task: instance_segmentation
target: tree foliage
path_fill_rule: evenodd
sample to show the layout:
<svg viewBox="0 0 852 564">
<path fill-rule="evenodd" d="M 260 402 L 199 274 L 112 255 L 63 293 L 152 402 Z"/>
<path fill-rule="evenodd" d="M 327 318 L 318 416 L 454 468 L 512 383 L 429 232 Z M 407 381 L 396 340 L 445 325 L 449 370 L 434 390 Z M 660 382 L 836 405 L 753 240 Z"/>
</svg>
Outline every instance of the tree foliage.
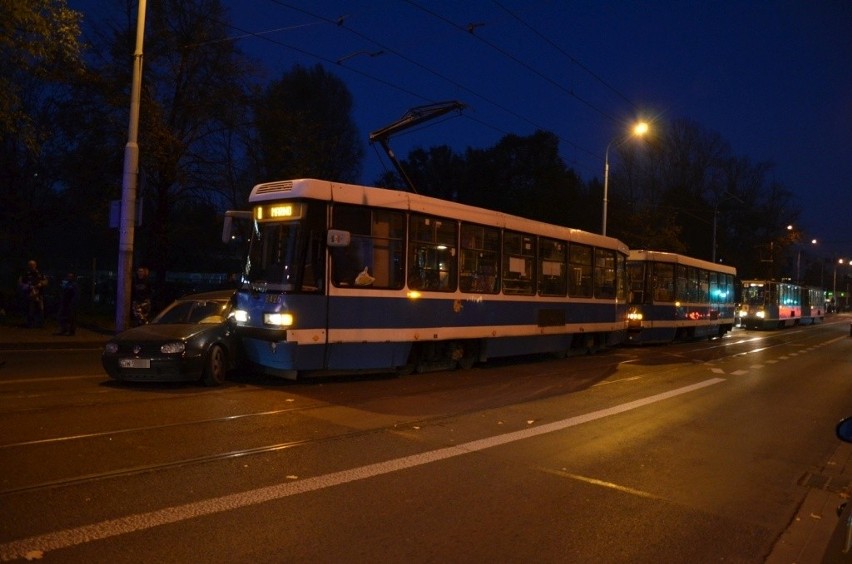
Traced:
<svg viewBox="0 0 852 564">
<path fill-rule="evenodd" d="M 4 257 L 0 274 L 6 280 L 42 247 L 52 244 L 50 234 L 44 227 L 61 215 L 61 210 L 55 189 L 60 177 L 57 154 L 63 148 L 54 135 L 55 124 L 61 117 L 57 104 L 66 95 L 62 86 L 80 71 L 80 14 L 68 9 L 64 0 L 29 0 L 25 2 L 0 2 L 0 187 L 0 243 L 0 256 Z"/>
<path fill-rule="evenodd" d="M 255 122 L 257 127 L 261 177 L 266 180 L 289 178 L 312 177 L 345 182 L 356 182 L 360 176 L 363 148 L 357 128 L 351 116 L 353 103 L 351 95 L 342 81 L 319 65 L 309 68 L 297 64 L 279 80 L 269 84 L 254 106 Z"/>
<path fill-rule="evenodd" d="M 733 154 L 728 143 L 718 133 L 710 131 L 687 119 L 656 125 L 657 134 L 648 141 L 617 144 L 609 178 L 608 235 L 621 239 L 630 247 L 668 251 L 736 265 L 743 276 L 779 276 L 792 253 L 786 252 L 794 241 L 784 227 L 796 219 L 798 211 L 790 193 L 783 185 L 770 180 L 771 163 L 754 163 Z M 402 164 L 420 192 L 551 223 L 565 225 L 594 232 L 599 231 L 603 187 L 596 178 L 586 182 L 565 165 L 558 152 L 558 138 L 551 133 L 540 131 L 528 136 L 507 135 L 490 149 L 469 149 L 460 155 L 445 146 L 413 150 Z M 401 185 L 398 179 L 382 178 L 384 185 Z"/>
</svg>

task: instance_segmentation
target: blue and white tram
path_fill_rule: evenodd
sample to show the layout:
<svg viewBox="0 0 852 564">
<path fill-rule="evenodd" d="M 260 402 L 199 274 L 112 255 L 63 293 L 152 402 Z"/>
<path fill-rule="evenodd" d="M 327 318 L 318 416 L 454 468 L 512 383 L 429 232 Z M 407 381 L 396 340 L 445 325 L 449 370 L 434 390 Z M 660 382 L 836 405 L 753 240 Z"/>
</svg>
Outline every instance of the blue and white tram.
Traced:
<svg viewBox="0 0 852 564">
<path fill-rule="evenodd" d="M 310 373 L 316 375 L 351 372 L 404 371 L 465 366 L 494 357 L 534 353 L 583 351 L 624 342 L 626 323 L 626 246 L 616 239 L 406 192 L 309 179 L 259 183 L 250 194 L 252 232 L 249 252 L 236 296 L 236 333 L 241 336 L 248 360 L 262 371 L 287 378 Z"/>
<path fill-rule="evenodd" d="M 667 342 L 705 337 L 721 337 L 733 328 L 735 311 L 734 294 L 735 268 L 673 253 L 643 250 L 631 250 L 628 259 L 629 300 L 627 342 L 636 344 Z"/>
<path fill-rule="evenodd" d="M 796 284 L 771 280 L 742 280 L 742 305 L 739 313 L 742 325 L 747 328 L 766 329 L 775 329 L 797 325 L 802 322 L 802 287 Z"/>
</svg>

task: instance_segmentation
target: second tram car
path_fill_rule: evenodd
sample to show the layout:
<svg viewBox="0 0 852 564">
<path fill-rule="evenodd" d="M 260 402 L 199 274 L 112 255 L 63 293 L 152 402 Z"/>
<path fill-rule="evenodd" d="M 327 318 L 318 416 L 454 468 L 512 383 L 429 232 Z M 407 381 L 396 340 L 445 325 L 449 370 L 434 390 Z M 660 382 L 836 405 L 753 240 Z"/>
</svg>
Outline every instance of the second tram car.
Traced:
<svg viewBox="0 0 852 564">
<path fill-rule="evenodd" d="M 802 287 L 802 315 L 801 324 L 814 324 L 823 322 L 825 313 L 825 292 L 823 289 L 814 287 Z"/>
<path fill-rule="evenodd" d="M 636 344 L 668 342 L 706 337 L 721 337 L 733 328 L 735 312 L 735 268 L 673 253 L 643 250 L 631 250 L 628 259 L 629 300 L 627 342 Z"/>
<path fill-rule="evenodd" d="M 252 231 L 247 259 L 235 297 L 235 328 L 250 362 L 265 372 L 293 379 L 302 374 L 424 370 L 468 365 L 493 357 L 534 353 L 583 351 L 624 342 L 626 325 L 626 246 L 617 239 L 406 192 L 302 178 L 256 185 L 250 195 Z"/>
<path fill-rule="evenodd" d="M 792 326 L 800 324 L 803 318 L 803 308 L 802 304 L 803 288 L 797 284 L 771 280 L 742 280 L 742 305 L 738 314 L 741 318 L 741 323 L 745 328 L 764 329 L 774 329 Z M 807 318 L 807 322 L 811 322 L 810 312 Z"/>
</svg>

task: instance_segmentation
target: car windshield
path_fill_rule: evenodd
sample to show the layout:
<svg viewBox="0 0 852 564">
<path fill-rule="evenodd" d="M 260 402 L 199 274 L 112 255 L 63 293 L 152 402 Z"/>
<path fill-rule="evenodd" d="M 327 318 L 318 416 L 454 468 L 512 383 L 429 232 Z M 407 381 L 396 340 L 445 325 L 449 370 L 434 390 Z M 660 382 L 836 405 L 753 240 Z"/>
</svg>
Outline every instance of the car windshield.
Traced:
<svg viewBox="0 0 852 564">
<path fill-rule="evenodd" d="M 152 324 L 217 324 L 226 321 L 229 305 L 228 300 L 178 300 L 158 315 Z"/>
</svg>

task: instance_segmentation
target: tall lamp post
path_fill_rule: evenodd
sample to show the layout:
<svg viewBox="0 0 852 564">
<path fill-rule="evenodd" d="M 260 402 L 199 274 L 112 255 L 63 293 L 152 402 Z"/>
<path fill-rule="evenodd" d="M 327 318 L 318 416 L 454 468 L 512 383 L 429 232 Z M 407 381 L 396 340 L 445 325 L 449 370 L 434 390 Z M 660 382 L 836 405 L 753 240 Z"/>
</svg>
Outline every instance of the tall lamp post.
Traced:
<svg viewBox="0 0 852 564">
<path fill-rule="evenodd" d="M 131 101 L 127 143 L 125 147 L 119 237 L 119 248 L 117 273 L 118 277 L 115 319 L 115 332 L 125 330 L 130 309 L 132 278 L 132 268 L 134 248 L 139 152 L 137 141 L 139 124 L 144 34 L 146 9 L 146 0 L 140 0 L 138 7 L 137 30 L 131 89 Z"/>
<path fill-rule="evenodd" d="M 843 265 L 845 261 L 841 258 L 836 261 L 834 265 L 833 276 L 833 294 L 834 310 L 835 312 L 839 311 L 839 302 L 837 294 L 837 265 Z"/>
<path fill-rule="evenodd" d="M 609 160 L 609 152 L 614 143 L 617 146 L 625 142 L 632 136 L 640 137 L 645 135 L 649 131 L 649 126 L 647 122 L 641 121 L 635 124 L 630 134 L 624 137 L 618 137 L 614 139 L 607 145 L 605 153 L 605 163 L 604 178 L 603 199 L 602 222 L 602 235 L 607 235 L 607 219 L 608 197 Z"/>
</svg>

